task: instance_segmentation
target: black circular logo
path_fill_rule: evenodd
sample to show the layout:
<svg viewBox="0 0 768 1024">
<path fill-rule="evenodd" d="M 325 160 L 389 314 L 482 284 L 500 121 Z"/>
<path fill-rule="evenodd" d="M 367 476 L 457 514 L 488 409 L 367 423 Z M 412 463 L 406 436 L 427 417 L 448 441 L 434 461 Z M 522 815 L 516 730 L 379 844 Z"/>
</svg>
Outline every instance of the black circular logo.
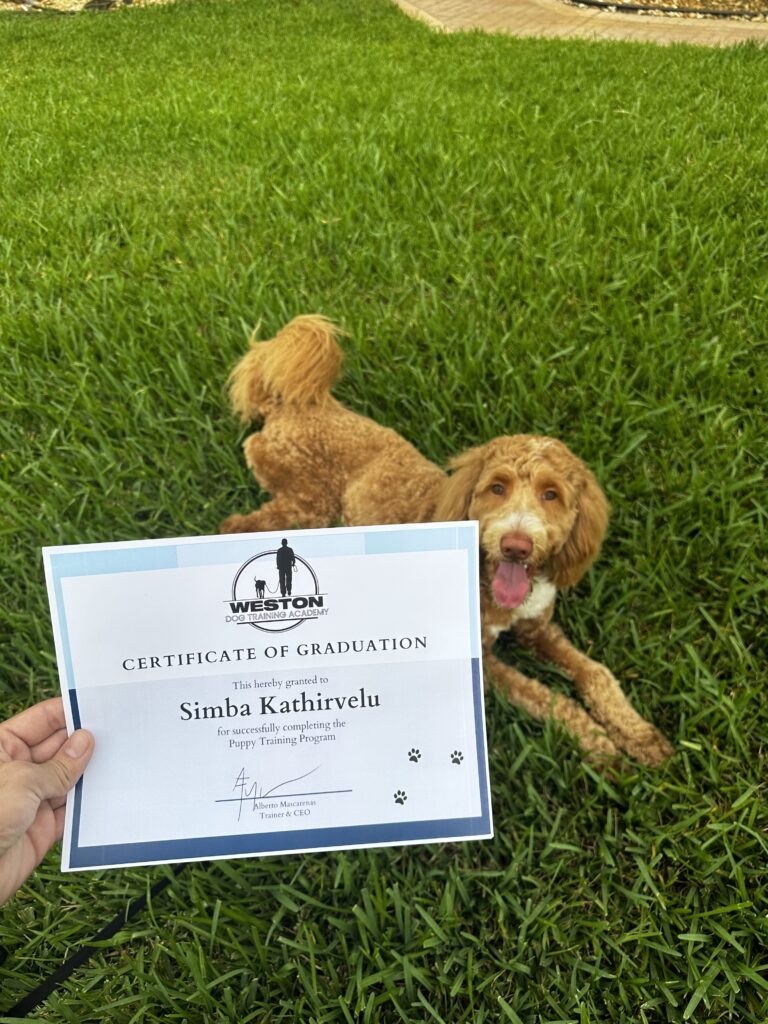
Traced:
<svg viewBox="0 0 768 1024">
<path fill-rule="evenodd" d="M 245 562 L 234 576 L 230 606 L 238 624 L 245 624 L 269 633 L 281 633 L 295 628 L 308 619 L 316 619 L 323 602 L 316 573 L 306 560 L 298 556 L 285 540 L 281 547 L 259 553 Z"/>
</svg>

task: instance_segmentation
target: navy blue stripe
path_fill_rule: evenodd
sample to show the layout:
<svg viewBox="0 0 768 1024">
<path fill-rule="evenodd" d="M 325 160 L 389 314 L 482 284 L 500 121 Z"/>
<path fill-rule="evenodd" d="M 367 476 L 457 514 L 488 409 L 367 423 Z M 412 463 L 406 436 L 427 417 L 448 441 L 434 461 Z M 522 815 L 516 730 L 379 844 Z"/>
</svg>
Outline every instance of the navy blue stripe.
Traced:
<svg viewBox="0 0 768 1024">
<path fill-rule="evenodd" d="M 73 824 L 71 835 L 71 850 L 75 850 L 78 846 L 78 842 L 83 794 L 83 776 L 76 783 L 74 795 L 74 801 Z M 81 720 L 76 689 L 73 688 L 69 690 L 69 697 L 74 727 L 76 731 L 81 728 Z"/>
<path fill-rule="evenodd" d="M 428 822 L 393 822 L 377 825 L 356 826 L 333 829 L 313 829 L 294 832 L 191 838 L 187 839 L 73 848 L 70 863 L 71 868 L 91 868 L 122 864 L 155 862 L 162 863 L 174 860 L 201 859 L 243 855 L 262 855 L 332 847 L 371 846 L 412 842 L 468 838 L 489 832 L 489 822 L 485 818 L 439 819 Z"/>
<path fill-rule="evenodd" d="M 480 659 L 472 657 L 471 661 L 475 725 L 475 732 L 478 775 L 481 803 L 481 820 L 486 824 L 485 833 L 490 832 L 489 786 L 486 771 L 486 741 L 482 711 L 482 688 Z"/>
</svg>

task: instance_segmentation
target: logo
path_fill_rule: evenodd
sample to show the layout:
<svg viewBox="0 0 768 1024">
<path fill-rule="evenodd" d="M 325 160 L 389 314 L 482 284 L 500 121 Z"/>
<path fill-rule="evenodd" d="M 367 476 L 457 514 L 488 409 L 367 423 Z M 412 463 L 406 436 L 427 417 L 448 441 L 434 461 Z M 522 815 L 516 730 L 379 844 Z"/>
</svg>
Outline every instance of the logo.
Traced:
<svg viewBox="0 0 768 1024">
<path fill-rule="evenodd" d="M 231 613 L 226 616 L 226 622 L 249 626 L 269 633 L 282 633 L 298 627 L 305 621 L 326 615 L 325 595 L 321 594 L 316 573 L 309 563 L 292 549 L 284 537 L 279 548 L 261 552 L 246 561 L 234 576 L 231 598 L 227 601 Z"/>
</svg>

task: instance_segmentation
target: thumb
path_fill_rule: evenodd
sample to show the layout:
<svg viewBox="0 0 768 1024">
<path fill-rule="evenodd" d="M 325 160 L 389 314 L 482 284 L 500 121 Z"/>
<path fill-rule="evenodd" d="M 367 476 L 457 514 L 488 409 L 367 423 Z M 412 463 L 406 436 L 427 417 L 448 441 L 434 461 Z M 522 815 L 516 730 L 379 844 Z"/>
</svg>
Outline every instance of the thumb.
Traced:
<svg viewBox="0 0 768 1024">
<path fill-rule="evenodd" d="M 76 731 L 70 736 L 56 755 L 44 764 L 36 765 L 33 780 L 33 786 L 41 800 L 47 800 L 64 797 L 81 776 L 93 752 L 94 746 L 94 738 L 90 732 L 81 729 Z"/>
</svg>

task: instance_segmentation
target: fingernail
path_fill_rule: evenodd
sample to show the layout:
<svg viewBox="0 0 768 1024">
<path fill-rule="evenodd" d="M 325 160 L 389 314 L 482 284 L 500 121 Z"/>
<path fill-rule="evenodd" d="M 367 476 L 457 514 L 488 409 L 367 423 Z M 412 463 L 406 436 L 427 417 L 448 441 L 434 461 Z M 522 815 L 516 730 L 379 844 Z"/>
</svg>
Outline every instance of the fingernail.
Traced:
<svg viewBox="0 0 768 1024">
<path fill-rule="evenodd" d="M 65 755 L 71 758 L 76 759 L 80 758 L 87 751 L 89 744 L 89 738 L 87 734 L 84 730 L 80 730 L 73 733 L 67 741 L 62 750 Z"/>
</svg>

